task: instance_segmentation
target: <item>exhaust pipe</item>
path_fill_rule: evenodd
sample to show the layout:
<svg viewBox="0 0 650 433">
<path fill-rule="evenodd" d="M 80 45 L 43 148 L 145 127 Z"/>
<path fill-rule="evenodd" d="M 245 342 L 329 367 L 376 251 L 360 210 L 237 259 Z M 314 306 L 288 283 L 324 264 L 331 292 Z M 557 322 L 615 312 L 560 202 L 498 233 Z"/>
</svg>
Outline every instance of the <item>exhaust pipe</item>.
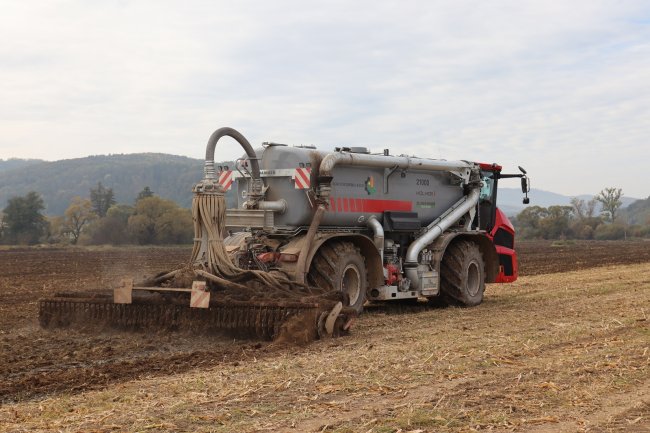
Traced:
<svg viewBox="0 0 650 433">
<path fill-rule="evenodd" d="M 481 189 L 474 187 L 468 195 L 462 198 L 437 219 L 428 226 L 426 232 L 421 236 L 411 243 L 406 253 L 404 265 L 406 277 L 411 281 L 411 286 L 416 289 L 420 288 L 420 280 L 417 272 L 418 264 L 418 257 L 421 251 L 435 240 L 446 230 L 459 220 L 462 216 L 471 210 L 478 202 Z"/>
</svg>

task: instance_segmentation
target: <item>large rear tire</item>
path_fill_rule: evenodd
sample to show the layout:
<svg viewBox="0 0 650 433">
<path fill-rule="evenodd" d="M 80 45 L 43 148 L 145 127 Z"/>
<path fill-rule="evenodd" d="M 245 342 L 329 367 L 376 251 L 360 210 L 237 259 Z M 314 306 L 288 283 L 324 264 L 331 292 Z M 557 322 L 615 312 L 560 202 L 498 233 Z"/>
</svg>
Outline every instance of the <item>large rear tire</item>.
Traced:
<svg viewBox="0 0 650 433">
<path fill-rule="evenodd" d="M 467 241 L 461 240 L 450 245 L 445 251 L 441 265 L 441 298 L 449 304 L 469 307 L 479 305 L 483 300 L 485 285 L 485 267 L 483 257 L 477 244 Z"/>
<path fill-rule="evenodd" d="M 308 276 L 308 283 L 322 288 L 341 291 L 345 294 L 347 304 L 359 313 L 363 310 L 363 306 L 366 300 L 366 292 L 368 287 L 365 260 L 359 249 L 352 242 L 332 241 L 321 246 L 313 259 Z"/>
</svg>

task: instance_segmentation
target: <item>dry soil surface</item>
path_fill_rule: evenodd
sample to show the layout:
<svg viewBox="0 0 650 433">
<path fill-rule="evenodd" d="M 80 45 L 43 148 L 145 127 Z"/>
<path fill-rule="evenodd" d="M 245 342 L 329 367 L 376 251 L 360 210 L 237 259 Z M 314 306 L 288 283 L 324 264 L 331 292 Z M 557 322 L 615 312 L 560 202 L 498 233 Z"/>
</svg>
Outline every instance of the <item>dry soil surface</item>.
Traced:
<svg viewBox="0 0 650 433">
<path fill-rule="evenodd" d="M 140 277 L 175 267 L 189 256 L 188 248 L 0 250 L 0 431 L 359 431 L 363 432 L 452 431 L 650 431 L 650 319 L 650 242 L 611 242 L 558 244 L 539 242 L 519 244 L 522 277 L 512 285 L 489 285 L 483 305 L 469 309 L 376 308 L 360 318 L 350 336 L 300 347 L 184 334 L 100 333 L 38 329 L 36 300 L 57 290 L 108 288 L 118 276 Z"/>
</svg>

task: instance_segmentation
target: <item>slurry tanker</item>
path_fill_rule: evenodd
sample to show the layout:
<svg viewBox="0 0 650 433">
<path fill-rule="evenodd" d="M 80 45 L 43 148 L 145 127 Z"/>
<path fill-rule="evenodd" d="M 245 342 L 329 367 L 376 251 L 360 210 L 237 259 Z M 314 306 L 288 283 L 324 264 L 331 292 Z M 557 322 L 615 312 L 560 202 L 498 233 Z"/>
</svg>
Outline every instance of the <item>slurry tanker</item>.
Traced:
<svg viewBox="0 0 650 433">
<path fill-rule="evenodd" d="M 417 301 L 475 307 L 482 302 L 486 283 L 505 283 L 515 281 L 518 273 L 514 226 L 497 206 L 498 182 L 504 178 L 520 178 L 525 204 L 528 200 L 529 184 L 525 169 L 516 174 L 502 174 L 502 167 L 496 164 L 443 160 L 391 154 L 388 149 L 373 154 L 365 147 L 343 147 L 327 152 L 311 146 L 293 146 L 265 141 L 257 150 L 235 129 L 224 127 L 214 132 L 208 141 L 203 178 L 193 188 L 194 249 L 187 265 L 141 282 L 126 279 L 110 293 L 61 293 L 39 302 L 42 326 L 64 326 L 78 321 L 107 323 L 120 327 L 189 327 L 212 330 L 226 329 L 271 340 L 293 321 L 321 336 L 344 334 L 367 303 Z M 216 145 L 224 135 L 235 139 L 243 149 L 244 156 L 230 165 L 214 163 Z"/>
</svg>

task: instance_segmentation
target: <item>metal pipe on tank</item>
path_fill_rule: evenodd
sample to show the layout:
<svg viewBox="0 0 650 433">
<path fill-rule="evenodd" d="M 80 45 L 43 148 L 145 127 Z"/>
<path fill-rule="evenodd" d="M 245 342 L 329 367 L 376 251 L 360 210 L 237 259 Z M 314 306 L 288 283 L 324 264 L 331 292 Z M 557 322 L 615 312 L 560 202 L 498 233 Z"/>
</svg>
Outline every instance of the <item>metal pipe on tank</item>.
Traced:
<svg viewBox="0 0 650 433">
<path fill-rule="evenodd" d="M 460 171 L 472 169 L 473 164 L 465 161 L 448 161 L 428 159 L 404 156 L 393 156 L 364 154 L 344 152 L 334 152 L 326 155 L 321 162 L 319 170 L 319 177 L 331 177 L 333 168 L 338 165 L 359 166 L 410 169 L 441 171 Z"/>
<path fill-rule="evenodd" d="M 272 201 L 262 201 L 258 202 L 258 209 L 266 210 L 270 210 L 282 214 L 287 210 L 287 202 L 283 199 Z"/>
<path fill-rule="evenodd" d="M 384 232 L 382 224 L 378 220 L 375 215 L 371 215 L 367 221 L 367 225 L 373 230 L 373 235 L 374 243 L 380 252 L 381 262 L 383 265 L 384 241 Z"/>
<path fill-rule="evenodd" d="M 462 198 L 429 226 L 427 231 L 421 236 L 411 243 L 406 253 L 404 265 L 406 277 L 411 281 L 411 285 L 414 289 L 418 289 L 420 284 L 419 277 L 417 273 L 418 259 L 419 254 L 425 247 L 429 245 L 446 230 L 458 221 L 464 215 L 472 209 L 478 202 L 480 194 L 480 189 L 475 186 L 468 195 Z"/>
</svg>

